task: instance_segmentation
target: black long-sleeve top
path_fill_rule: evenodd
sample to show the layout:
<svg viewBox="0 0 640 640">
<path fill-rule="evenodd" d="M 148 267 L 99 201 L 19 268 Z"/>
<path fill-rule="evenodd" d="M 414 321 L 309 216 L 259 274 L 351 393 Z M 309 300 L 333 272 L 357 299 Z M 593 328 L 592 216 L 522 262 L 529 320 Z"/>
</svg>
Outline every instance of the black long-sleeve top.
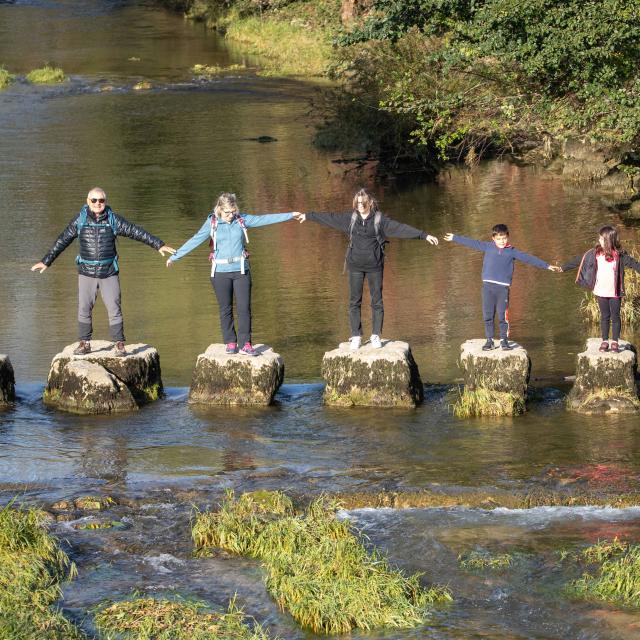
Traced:
<svg viewBox="0 0 640 640">
<path fill-rule="evenodd" d="M 370 214 L 366 219 L 358 215 L 352 231 L 351 241 L 346 253 L 346 264 L 348 269 L 352 271 L 379 271 L 383 268 L 384 260 L 384 249 L 380 242 L 392 237 L 406 239 L 426 239 L 427 233 L 391 219 L 383 214 L 380 219 L 379 232 L 380 238 L 376 237 L 374 215 Z M 307 220 L 311 220 L 341 231 L 348 235 L 351 224 L 352 212 L 340 213 L 325 213 L 311 212 L 306 215 Z"/>
</svg>

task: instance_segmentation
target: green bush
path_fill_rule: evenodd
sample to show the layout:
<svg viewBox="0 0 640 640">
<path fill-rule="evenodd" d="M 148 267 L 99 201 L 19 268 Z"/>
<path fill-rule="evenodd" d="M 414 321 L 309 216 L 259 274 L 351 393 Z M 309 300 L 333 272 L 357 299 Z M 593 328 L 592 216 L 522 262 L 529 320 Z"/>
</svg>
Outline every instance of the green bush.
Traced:
<svg viewBox="0 0 640 640">
<path fill-rule="evenodd" d="M 16 77 L 4 68 L 5 67 L 0 66 L 0 90 L 4 89 L 12 83 L 15 78 Z"/>
</svg>

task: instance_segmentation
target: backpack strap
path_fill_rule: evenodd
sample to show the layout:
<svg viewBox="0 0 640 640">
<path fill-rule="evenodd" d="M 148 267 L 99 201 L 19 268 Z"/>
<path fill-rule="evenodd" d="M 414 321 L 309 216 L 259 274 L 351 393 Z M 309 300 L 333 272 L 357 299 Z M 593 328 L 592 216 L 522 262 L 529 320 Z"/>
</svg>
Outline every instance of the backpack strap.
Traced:
<svg viewBox="0 0 640 640">
<path fill-rule="evenodd" d="M 215 273 L 217 261 L 215 257 L 215 253 L 217 248 L 217 233 L 218 219 L 214 211 L 210 214 L 211 220 L 211 232 L 209 261 L 212 263 L 211 272 L 211 278 L 215 277 Z M 237 258 L 232 258 L 226 261 L 219 261 L 228 263 L 240 261 L 241 265 L 241 273 L 245 275 L 245 260 L 249 257 L 249 253 L 243 248 L 242 255 Z M 249 242 L 246 223 L 243 217 L 237 214 L 234 218 L 238 223 L 242 230 L 244 235 L 244 243 L 248 244 Z"/>
<path fill-rule="evenodd" d="M 78 254 L 75 260 L 76 264 L 100 265 L 114 264 L 115 270 L 117 273 L 119 270 L 117 252 L 114 257 L 102 260 L 85 260 Z M 76 222 L 78 237 L 84 226 L 102 226 L 95 223 L 87 222 L 88 216 L 88 205 L 83 206 L 78 215 Z M 114 236 L 117 237 L 117 224 L 115 215 L 109 206 L 107 209 L 107 220 Z"/>
</svg>

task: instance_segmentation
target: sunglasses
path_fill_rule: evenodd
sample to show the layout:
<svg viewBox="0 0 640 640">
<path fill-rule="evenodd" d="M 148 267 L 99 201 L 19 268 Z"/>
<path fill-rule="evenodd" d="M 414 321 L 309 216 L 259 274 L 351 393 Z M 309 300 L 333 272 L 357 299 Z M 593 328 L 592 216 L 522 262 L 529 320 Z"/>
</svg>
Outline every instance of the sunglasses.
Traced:
<svg viewBox="0 0 640 640">
<path fill-rule="evenodd" d="M 106 200 L 105 198 L 90 198 L 90 202 L 94 204 L 97 203 L 105 204 Z"/>
</svg>

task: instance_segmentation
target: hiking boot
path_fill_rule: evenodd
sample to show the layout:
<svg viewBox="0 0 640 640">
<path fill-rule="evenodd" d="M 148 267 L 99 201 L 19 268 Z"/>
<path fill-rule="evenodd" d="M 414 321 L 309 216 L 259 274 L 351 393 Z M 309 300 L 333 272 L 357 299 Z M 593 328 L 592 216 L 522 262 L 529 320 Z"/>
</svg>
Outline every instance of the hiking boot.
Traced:
<svg viewBox="0 0 640 640">
<path fill-rule="evenodd" d="M 620 352 L 620 348 L 618 342 L 612 341 L 610 347 L 610 351 L 615 353 L 619 353 Z"/>
<path fill-rule="evenodd" d="M 488 338 L 485 343 L 482 347 L 482 350 L 485 351 L 493 350 L 494 348 L 494 344 L 493 339 L 489 338 Z"/>
<path fill-rule="evenodd" d="M 507 338 L 500 340 L 500 345 L 503 351 L 504 350 L 512 350 L 513 348 L 513 346 L 511 346 Z"/>
<path fill-rule="evenodd" d="M 349 340 L 349 349 L 353 351 L 354 351 L 359 349 L 361 345 L 361 336 L 352 336 Z"/>
<path fill-rule="evenodd" d="M 125 345 L 123 341 L 117 341 L 115 344 L 115 355 L 119 357 L 123 357 L 127 356 L 127 353 L 125 349 Z"/>
<path fill-rule="evenodd" d="M 602 352 L 608 352 L 609 350 L 609 345 L 607 341 L 602 341 L 601 346 L 600 344 L 599 351 Z"/>
<path fill-rule="evenodd" d="M 382 347 L 381 339 L 378 335 L 374 334 L 372 334 L 370 338 L 370 346 L 375 349 L 378 349 Z"/>
<path fill-rule="evenodd" d="M 226 346 L 225 350 L 226 354 L 235 354 L 238 352 L 238 348 L 237 343 L 233 342 L 229 343 L 227 343 Z"/>
<path fill-rule="evenodd" d="M 254 349 L 250 342 L 246 342 L 242 348 L 239 351 L 240 354 L 251 356 L 257 356 L 258 352 Z"/>
<path fill-rule="evenodd" d="M 78 345 L 73 352 L 74 355 L 88 355 L 91 351 L 90 341 L 81 340 Z"/>
</svg>

